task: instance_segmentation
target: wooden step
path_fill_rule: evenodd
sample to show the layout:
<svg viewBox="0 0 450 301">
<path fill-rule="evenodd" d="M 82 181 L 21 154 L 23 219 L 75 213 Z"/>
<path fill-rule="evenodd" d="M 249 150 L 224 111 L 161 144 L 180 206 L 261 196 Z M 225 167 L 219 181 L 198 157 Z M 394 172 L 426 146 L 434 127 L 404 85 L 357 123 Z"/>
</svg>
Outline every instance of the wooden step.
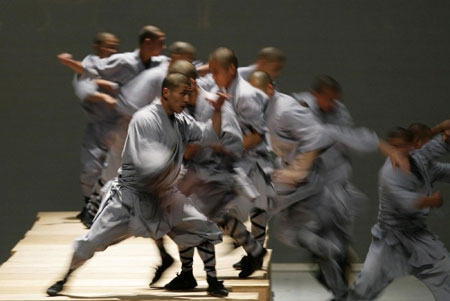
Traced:
<svg viewBox="0 0 450 301">
<path fill-rule="evenodd" d="M 65 286 L 63 295 L 50 298 L 45 295 L 46 288 L 62 277 L 70 261 L 74 239 L 88 232 L 75 217 L 78 212 L 39 212 L 35 224 L 13 248 L 12 255 L 0 268 L 0 300 L 47 300 L 72 300 L 76 297 L 83 300 L 132 300 L 136 301 L 145 300 L 240 300 L 265 301 L 270 300 L 271 290 L 270 275 L 271 249 L 265 258 L 263 268 L 247 279 L 238 279 L 239 271 L 233 270 L 232 265 L 241 259 L 245 254 L 242 248 L 234 249 L 232 241 L 229 237 L 224 237 L 224 242 L 216 246 L 217 266 L 218 276 L 231 293 L 227 298 L 216 298 L 208 296 L 206 292 L 207 284 L 202 262 L 196 252 L 193 267 L 198 286 L 195 290 L 187 292 L 169 292 L 163 289 L 164 284 L 170 281 L 180 270 L 181 265 L 178 259 L 178 247 L 169 239 L 165 239 L 165 247 L 176 260 L 173 266 L 169 268 L 154 288 L 149 288 L 148 284 L 153 275 L 156 266 L 160 264 L 159 252 L 153 240 L 144 238 L 130 238 L 97 254 L 73 274 L 70 280 Z"/>
</svg>

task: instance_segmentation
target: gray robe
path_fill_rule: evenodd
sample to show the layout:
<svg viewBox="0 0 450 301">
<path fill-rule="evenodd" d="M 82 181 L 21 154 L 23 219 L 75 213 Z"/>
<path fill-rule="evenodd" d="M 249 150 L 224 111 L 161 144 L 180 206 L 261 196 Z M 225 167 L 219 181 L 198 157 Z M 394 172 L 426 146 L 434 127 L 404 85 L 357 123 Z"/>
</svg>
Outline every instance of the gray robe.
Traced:
<svg viewBox="0 0 450 301">
<path fill-rule="evenodd" d="M 119 110 L 125 114 L 131 116 L 140 109 L 151 103 L 152 101 L 161 96 L 162 87 L 162 83 L 167 74 L 169 64 L 169 61 L 163 62 L 157 67 L 145 70 L 121 87 L 119 94 L 117 96 Z"/>
<path fill-rule="evenodd" d="M 231 103 L 236 114 L 239 125 L 243 136 L 255 132 L 263 136 L 263 141 L 251 149 L 244 151 L 244 155 L 240 161 L 236 163 L 236 166 L 242 168 L 252 181 L 260 195 L 254 201 L 254 207 L 265 210 L 270 207 L 270 203 L 269 195 L 273 194 L 273 190 L 270 178 L 270 175 L 273 171 L 273 159 L 270 155 L 270 148 L 267 135 L 266 118 L 265 113 L 268 102 L 268 97 L 261 91 L 252 86 L 238 75 L 237 76 L 226 91 L 231 95 Z"/>
<path fill-rule="evenodd" d="M 315 161 L 306 179 L 297 187 L 285 187 L 277 185 L 277 194 L 274 198 L 274 209 L 271 214 L 281 210 L 276 216 L 274 224 L 280 234 L 279 238 L 288 245 L 307 248 L 318 258 L 326 286 L 331 289 L 336 300 L 341 300 L 347 293 L 347 286 L 343 278 L 340 263 L 345 257 L 347 246 L 350 215 L 348 207 L 349 196 L 357 196 L 361 195 L 352 186 L 348 185 L 346 176 L 349 170 L 349 162 L 340 148 L 352 148 L 358 151 L 369 151 L 375 149 L 378 145 L 378 138 L 374 133 L 364 128 L 356 129 L 347 126 L 351 123 L 341 122 L 342 126 L 324 123 L 311 109 L 307 104 L 301 104 L 287 95 L 276 93 L 267 110 L 269 130 L 273 149 L 281 157 L 283 164 L 288 165 L 299 154 L 315 150 L 322 151 Z"/>
<path fill-rule="evenodd" d="M 325 149 L 332 145 L 333 141 L 325 132 L 324 128 L 309 109 L 298 104 L 297 101 L 288 95 L 277 92 L 270 101 L 266 111 L 268 131 L 272 149 L 281 160 L 282 167 L 288 165 L 298 154 L 318 150 Z M 318 177 L 318 170 L 319 166 L 314 166 L 305 183 L 298 188 L 294 187 L 284 187 L 277 184 L 277 194 L 273 199 L 273 204 L 271 204 L 270 213 L 273 214 L 286 208 L 294 203 L 304 199 L 321 191 L 322 185 L 322 179 Z"/>
<path fill-rule="evenodd" d="M 449 182 L 450 176 L 450 165 L 433 161 L 439 157 L 450 151 L 450 146 L 441 140 L 441 135 L 410 154 L 412 170 L 409 174 L 398 169 L 394 170 L 389 159 L 387 159 L 379 174 L 379 206 L 378 223 L 372 227 L 372 241 L 362 270 L 356 280 L 350 300 L 374 300 L 386 286 L 396 278 L 407 275 L 414 275 L 428 287 L 436 300 L 450 300 L 450 258 L 448 252 L 440 240 L 427 229 L 426 220 L 430 207 L 421 209 L 416 208 L 419 198 L 432 194 L 432 182 L 439 181 Z"/>
<path fill-rule="evenodd" d="M 234 163 L 243 155 L 242 134 L 235 113 L 230 102 L 224 102 L 222 110 L 222 133 L 219 142 L 223 147 L 224 153 L 217 153 L 211 147 L 205 146 L 201 148 L 193 158 L 185 163 L 185 167 L 189 170 L 181 182 L 182 187 L 191 184 L 193 188 L 185 187 L 198 197 L 198 206 L 204 214 L 214 221 L 230 211 L 240 219 L 246 220 L 251 203 L 243 198 L 235 199 L 239 189 L 237 186 L 236 180 L 237 176 L 234 170 Z M 216 96 L 214 94 L 201 90 L 195 107 L 186 109 L 198 121 L 203 122 L 211 119 L 213 112 L 213 108 L 206 99 L 214 99 Z M 194 181 L 198 181 L 194 185 Z"/>
<path fill-rule="evenodd" d="M 114 141 L 116 132 L 120 124 L 120 115 L 116 109 L 110 107 L 102 102 L 91 102 L 86 99 L 97 92 L 105 92 L 100 90 L 93 78 L 85 75 L 75 75 L 72 83 L 75 93 L 80 100 L 81 105 L 88 121 L 84 133 L 81 151 L 81 167 L 80 182 L 89 186 L 83 187 L 83 195 L 90 196 L 92 187 L 100 177 L 104 168 L 107 153 Z M 88 55 L 82 62 L 86 64 L 94 64 L 101 59 L 95 55 Z M 103 179 L 105 181 L 110 180 L 104 172 Z M 117 174 L 118 165 L 115 170 Z"/>
<path fill-rule="evenodd" d="M 158 239 L 167 234 L 181 247 L 196 246 L 206 241 L 217 243 L 221 241 L 222 234 L 214 223 L 207 221 L 206 217 L 198 211 L 191 201 L 178 191 L 175 185 L 180 168 L 185 147 L 189 143 L 199 142 L 208 144 L 217 142 L 217 137 L 211 123 L 198 123 L 185 113 L 168 116 L 159 99 L 150 105 L 137 112 L 131 121 L 123 154 L 123 162 L 118 181 L 112 184 L 89 232 L 75 241 L 75 256 L 84 259 L 91 258 L 96 251 L 102 250 L 112 244 L 133 235 Z"/>
<path fill-rule="evenodd" d="M 256 65 L 254 64 L 252 65 L 251 65 L 243 67 L 239 67 L 238 70 L 239 75 L 245 80 L 248 81 L 249 78 L 251 74 L 255 71 L 256 71 Z"/>
<path fill-rule="evenodd" d="M 212 91 L 218 88 L 213 77 L 211 73 L 209 73 L 197 79 L 197 83 L 200 87 L 206 91 Z M 249 76 L 252 72 L 256 71 L 256 65 L 249 65 L 251 66 L 243 67 L 239 67 L 238 69 L 238 73 L 244 80 L 248 81 Z"/>
<path fill-rule="evenodd" d="M 147 66 L 142 61 L 139 54 L 139 49 L 134 50 L 136 51 L 115 54 L 109 57 L 94 61 L 83 61 L 83 66 L 85 69 L 85 75 L 92 77 L 99 77 L 117 83 L 122 86 L 131 80 L 144 70 L 158 66 L 162 63 L 167 62 L 169 58 L 161 55 L 151 57 L 151 60 Z"/>
<path fill-rule="evenodd" d="M 97 78 L 102 78 L 109 81 L 117 83 L 120 89 L 124 87 L 131 81 L 144 71 L 152 69 L 161 65 L 166 65 L 170 58 L 163 56 L 153 56 L 147 65 L 142 62 L 139 53 L 139 49 L 134 50 L 136 51 L 115 54 L 107 58 L 92 60 L 85 60 L 82 62 L 85 70 L 83 77 Z M 116 175 L 121 163 L 121 155 L 128 125 L 129 117 L 140 107 L 131 101 L 127 101 L 127 98 L 122 96 L 128 96 L 133 100 L 135 95 L 130 92 L 136 85 L 143 86 L 137 79 L 135 83 L 131 83 L 125 88 L 124 92 L 119 94 L 118 99 L 117 108 L 120 115 L 116 122 L 115 130 L 114 130 L 109 154 L 107 168 L 104 172 L 107 180 Z"/>
</svg>

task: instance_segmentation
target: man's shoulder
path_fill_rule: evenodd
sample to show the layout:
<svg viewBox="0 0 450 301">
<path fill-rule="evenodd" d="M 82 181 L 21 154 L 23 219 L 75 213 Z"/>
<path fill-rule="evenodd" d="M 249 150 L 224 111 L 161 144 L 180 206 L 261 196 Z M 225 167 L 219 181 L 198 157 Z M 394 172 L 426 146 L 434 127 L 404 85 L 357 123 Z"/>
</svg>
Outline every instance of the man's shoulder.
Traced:
<svg viewBox="0 0 450 301">
<path fill-rule="evenodd" d="M 263 102 L 264 105 L 266 105 L 268 100 L 268 96 L 265 93 L 258 89 L 254 87 L 249 83 L 240 77 L 239 76 L 238 82 L 237 93 L 237 97 L 242 98 L 251 98 L 256 99 Z"/>
<path fill-rule="evenodd" d="M 256 69 L 256 65 L 248 65 L 250 66 L 240 67 L 238 68 L 238 72 L 241 77 L 245 80 L 247 81 L 252 72 L 254 72 Z"/>
<path fill-rule="evenodd" d="M 131 123 L 136 123 L 140 124 L 150 122 L 154 122 L 155 118 L 157 118 L 158 114 L 158 111 L 156 102 L 159 102 L 159 100 L 155 100 L 154 102 L 148 105 L 143 107 L 134 113 L 132 119 L 131 118 Z"/>
</svg>

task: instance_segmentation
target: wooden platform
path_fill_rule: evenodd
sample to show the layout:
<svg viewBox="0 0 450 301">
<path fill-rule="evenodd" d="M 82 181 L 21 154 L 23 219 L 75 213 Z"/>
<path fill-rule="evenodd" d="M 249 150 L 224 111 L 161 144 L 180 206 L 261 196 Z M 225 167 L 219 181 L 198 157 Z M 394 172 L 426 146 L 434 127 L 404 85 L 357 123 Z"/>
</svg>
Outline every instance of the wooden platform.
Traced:
<svg viewBox="0 0 450 301">
<path fill-rule="evenodd" d="M 179 260 L 167 271 L 162 279 L 156 284 L 157 288 L 150 288 L 148 284 L 154 273 L 154 269 L 160 262 L 158 251 L 152 239 L 131 238 L 98 253 L 82 267 L 74 273 L 70 281 L 66 284 L 61 296 L 48 297 L 45 292 L 48 287 L 61 278 L 67 267 L 71 256 L 73 240 L 87 231 L 75 217 L 78 212 L 39 212 L 35 223 L 25 236 L 12 250 L 12 255 L 0 268 L 0 300 L 84 300 L 99 300 L 103 301 L 118 300 L 131 300 L 135 301 L 146 300 L 200 300 L 204 301 L 225 299 L 226 300 L 265 301 L 271 299 L 270 262 L 271 252 L 266 256 L 263 268 L 247 279 L 238 279 L 238 272 L 232 268 L 232 264 L 240 260 L 244 253 L 241 248 L 233 250 L 230 238 L 225 237 L 224 242 L 216 246 L 218 277 L 224 281 L 231 294 L 226 298 L 214 298 L 206 294 L 207 283 L 201 260 L 196 253 L 194 260 L 194 274 L 199 285 L 195 290 L 187 292 L 168 292 L 161 288 L 181 270 Z M 167 238 L 165 241 L 167 249 L 174 258 L 178 259 L 177 246 Z"/>
</svg>

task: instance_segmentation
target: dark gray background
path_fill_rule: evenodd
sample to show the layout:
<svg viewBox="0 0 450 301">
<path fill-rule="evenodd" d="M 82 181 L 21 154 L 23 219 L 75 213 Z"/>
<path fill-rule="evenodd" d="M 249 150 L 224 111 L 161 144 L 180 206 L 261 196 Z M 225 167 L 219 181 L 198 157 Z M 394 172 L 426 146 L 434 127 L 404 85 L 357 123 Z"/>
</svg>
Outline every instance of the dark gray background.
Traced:
<svg viewBox="0 0 450 301">
<path fill-rule="evenodd" d="M 344 88 L 344 100 L 357 124 L 372 128 L 382 135 L 391 127 L 397 125 L 405 126 L 414 121 L 421 121 L 431 125 L 450 117 L 449 110 L 449 55 L 450 1 L 260 1 L 146 1 L 66 0 L 4 1 L 0 2 L 0 37 L 1 145 L 3 162 L 1 169 L 2 198 L 0 208 L 0 263 L 7 259 L 10 250 L 31 226 L 38 211 L 51 210 L 78 210 L 81 206 L 81 195 L 78 182 L 80 141 L 85 120 L 71 88 L 72 73 L 57 61 L 55 55 L 66 50 L 81 59 L 90 52 L 91 39 L 98 30 L 115 32 L 121 40 L 121 49 L 126 52 L 135 48 L 138 30 L 145 24 L 155 24 L 167 32 L 167 43 L 184 39 L 197 46 L 200 59 L 206 60 L 209 52 L 219 46 L 228 46 L 235 50 L 242 66 L 250 64 L 259 48 L 270 45 L 281 47 L 288 55 L 288 63 L 278 84 L 283 92 L 306 90 L 314 74 L 328 73 L 340 81 Z M 355 156 L 355 182 L 370 198 L 367 208 L 356 222 L 354 246 L 360 256 L 364 259 L 370 240 L 370 227 L 376 221 L 377 203 L 377 172 L 383 160 L 380 154 Z M 431 229 L 440 235 L 446 246 L 450 243 L 448 211 L 450 204 L 430 216 Z M 307 259 L 304 253 L 284 247 L 274 238 L 272 242 L 275 262 L 294 262 Z M 450 189 L 440 186 L 445 197 L 450 195 Z"/>
</svg>

